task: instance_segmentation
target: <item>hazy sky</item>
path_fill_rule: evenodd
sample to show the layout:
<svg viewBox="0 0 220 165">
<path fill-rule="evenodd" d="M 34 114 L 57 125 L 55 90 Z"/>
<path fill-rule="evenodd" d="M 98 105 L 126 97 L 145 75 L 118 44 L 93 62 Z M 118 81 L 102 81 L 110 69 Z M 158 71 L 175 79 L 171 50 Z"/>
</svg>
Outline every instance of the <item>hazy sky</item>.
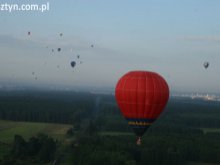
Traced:
<svg viewBox="0 0 220 165">
<path fill-rule="evenodd" d="M 114 87 L 117 81 L 122 75 L 131 70 L 148 70 L 157 72 L 163 76 L 167 81 L 170 87 L 171 91 L 216 92 L 220 92 L 220 78 L 219 74 L 220 68 L 220 0 L 186 0 L 182 1 L 172 0 L 100 0 L 67 0 L 63 1 L 59 0 L 21 0 L 18 2 L 15 0 L 2 0 L 0 4 L 9 3 L 33 3 L 42 4 L 48 2 L 50 3 L 50 10 L 43 13 L 35 11 L 14 11 L 10 13 L 6 11 L 0 11 L 0 88 L 6 84 L 14 85 L 21 84 L 35 86 L 47 86 L 52 88 L 57 86 L 70 87 L 74 87 L 78 86 L 85 87 L 89 86 L 100 87 Z M 207 70 L 202 66 L 205 61 L 210 61 L 210 66 Z M 77 63 L 74 69 L 70 66 L 70 61 L 76 61 Z M 81 59 L 76 59 L 79 53 Z M 56 51 L 60 46 L 61 52 Z M 58 35 L 63 32 L 62 38 Z M 27 35 L 30 30 L 31 36 Z M 90 47 L 93 43 L 94 47 Z"/>
</svg>

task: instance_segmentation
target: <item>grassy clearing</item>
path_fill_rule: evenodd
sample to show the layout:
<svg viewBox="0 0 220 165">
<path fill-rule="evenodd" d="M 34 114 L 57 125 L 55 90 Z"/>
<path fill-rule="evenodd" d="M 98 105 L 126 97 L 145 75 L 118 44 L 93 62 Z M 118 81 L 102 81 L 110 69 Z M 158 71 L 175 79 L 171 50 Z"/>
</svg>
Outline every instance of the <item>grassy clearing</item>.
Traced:
<svg viewBox="0 0 220 165">
<path fill-rule="evenodd" d="M 220 133 L 220 128 L 199 128 L 205 133 L 215 132 Z"/>
<path fill-rule="evenodd" d="M 12 142 L 15 134 L 17 134 L 21 135 L 26 139 L 27 139 L 38 134 L 39 133 L 44 133 L 49 135 L 56 139 L 60 140 L 64 140 L 65 138 L 66 131 L 71 127 L 71 125 L 63 124 L 59 124 L 43 123 L 25 122 L 20 122 L 8 121 L 0 120 L 0 141 L 3 142 L 8 143 Z"/>
</svg>

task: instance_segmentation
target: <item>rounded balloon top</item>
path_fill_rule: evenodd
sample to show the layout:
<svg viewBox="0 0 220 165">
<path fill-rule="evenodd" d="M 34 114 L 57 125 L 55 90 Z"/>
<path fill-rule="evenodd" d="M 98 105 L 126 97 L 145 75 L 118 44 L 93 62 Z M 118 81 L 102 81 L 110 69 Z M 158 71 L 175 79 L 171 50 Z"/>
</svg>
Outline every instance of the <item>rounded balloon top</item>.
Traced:
<svg viewBox="0 0 220 165">
<path fill-rule="evenodd" d="M 206 70 L 209 66 L 209 62 L 204 62 L 203 67 L 204 65 L 204 67 Z"/>
<path fill-rule="evenodd" d="M 141 137 L 148 128 L 158 117 L 164 109 L 169 98 L 169 88 L 167 83 L 164 78 L 157 73 L 148 71 L 132 71 L 127 73 L 119 79 L 115 89 L 115 97 L 121 112 L 126 119 L 128 120 L 128 124 L 131 126 L 138 137 Z"/>
<path fill-rule="evenodd" d="M 71 64 L 72 67 L 75 67 L 76 63 L 75 61 L 72 61 Z"/>
</svg>

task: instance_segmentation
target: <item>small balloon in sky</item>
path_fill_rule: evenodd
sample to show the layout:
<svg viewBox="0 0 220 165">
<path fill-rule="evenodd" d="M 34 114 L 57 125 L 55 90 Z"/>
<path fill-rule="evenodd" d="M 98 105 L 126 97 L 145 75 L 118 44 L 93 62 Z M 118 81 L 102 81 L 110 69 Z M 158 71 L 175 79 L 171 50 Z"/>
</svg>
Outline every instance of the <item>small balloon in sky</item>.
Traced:
<svg viewBox="0 0 220 165">
<path fill-rule="evenodd" d="M 80 55 L 77 55 L 78 60 L 80 57 Z"/>
<path fill-rule="evenodd" d="M 57 51 L 60 52 L 61 50 L 61 48 L 58 48 Z"/>
<path fill-rule="evenodd" d="M 52 49 L 52 52 L 54 52 L 54 49 Z"/>
<path fill-rule="evenodd" d="M 204 65 L 204 67 L 206 70 L 209 66 L 209 62 L 204 62 L 203 67 Z"/>
<path fill-rule="evenodd" d="M 32 72 L 32 75 L 36 74 L 34 73 L 36 72 Z"/>
<path fill-rule="evenodd" d="M 75 61 L 71 61 L 71 67 L 73 67 L 74 68 L 76 64 L 76 62 Z"/>
<path fill-rule="evenodd" d="M 28 35 L 31 35 L 31 33 L 32 32 L 28 31 Z"/>
<path fill-rule="evenodd" d="M 94 46 L 92 43 L 91 47 L 93 48 Z"/>
<path fill-rule="evenodd" d="M 58 34 L 60 35 L 61 38 L 63 35 L 63 33 Z"/>
</svg>

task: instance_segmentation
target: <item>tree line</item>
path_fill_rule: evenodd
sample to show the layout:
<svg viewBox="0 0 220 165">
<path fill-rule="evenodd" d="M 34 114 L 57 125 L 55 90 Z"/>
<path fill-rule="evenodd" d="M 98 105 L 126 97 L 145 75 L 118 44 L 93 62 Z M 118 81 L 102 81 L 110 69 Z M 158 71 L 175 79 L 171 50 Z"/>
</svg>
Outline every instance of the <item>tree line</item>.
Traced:
<svg viewBox="0 0 220 165">
<path fill-rule="evenodd" d="M 63 152 L 72 156 L 72 164 L 78 165 L 91 164 L 98 164 L 115 165 L 119 164 L 132 165 L 168 165 L 183 165 L 190 161 L 216 163 L 220 163 L 220 133 L 216 132 L 205 133 L 202 128 L 211 128 L 220 129 L 220 104 L 217 102 L 210 103 L 210 102 L 201 101 L 170 99 L 170 100 L 165 110 L 159 118 L 149 129 L 143 138 L 141 146 L 136 146 L 136 138 L 132 133 L 132 129 L 127 124 L 126 120 L 122 117 L 118 108 L 115 102 L 114 96 L 110 95 L 67 93 L 66 96 L 63 92 L 59 95 L 40 95 L 28 97 L 26 96 L 0 96 L 0 118 L 5 119 L 27 121 L 38 121 L 64 123 L 69 123 L 73 124 L 73 128 L 69 129 L 66 135 L 74 138 L 71 145 Z M 13 147 L 11 154 L 16 157 L 17 149 L 24 157 L 32 159 L 39 158 L 41 150 L 39 149 L 34 156 L 29 155 L 23 151 L 23 147 L 29 146 L 31 140 L 25 141 L 17 137 L 15 141 L 18 141 L 19 147 Z M 105 135 L 103 132 L 113 132 L 114 134 Z M 130 133 L 132 134 L 120 134 L 120 133 Z M 52 158 L 54 156 L 47 156 Z"/>
</svg>

